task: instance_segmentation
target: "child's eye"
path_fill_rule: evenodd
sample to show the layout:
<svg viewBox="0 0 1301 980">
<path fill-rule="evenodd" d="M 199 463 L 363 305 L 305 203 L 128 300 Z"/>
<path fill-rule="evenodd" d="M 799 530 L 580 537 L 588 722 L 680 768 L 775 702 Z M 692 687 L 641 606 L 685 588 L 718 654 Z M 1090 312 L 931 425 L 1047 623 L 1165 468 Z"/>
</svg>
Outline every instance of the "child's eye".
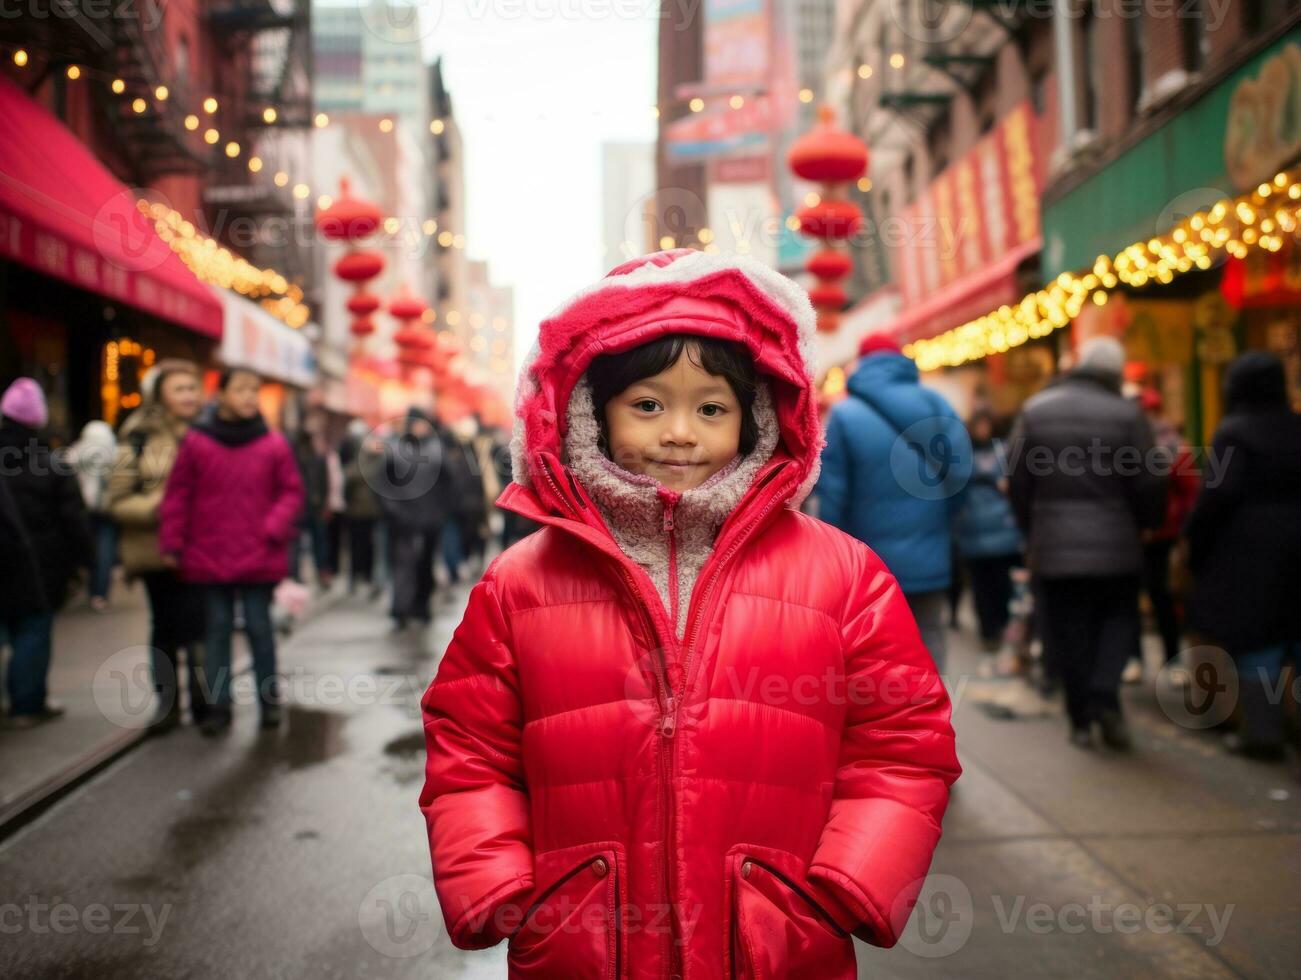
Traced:
<svg viewBox="0 0 1301 980">
<path fill-rule="evenodd" d="M 725 406 L 711 403 L 702 406 L 701 411 L 706 414 L 706 417 L 713 418 L 723 414 L 726 410 Z"/>
<path fill-rule="evenodd" d="M 648 412 L 652 412 L 658 407 L 657 402 L 651 399 L 640 399 L 634 403 L 634 407 Z"/>
</svg>

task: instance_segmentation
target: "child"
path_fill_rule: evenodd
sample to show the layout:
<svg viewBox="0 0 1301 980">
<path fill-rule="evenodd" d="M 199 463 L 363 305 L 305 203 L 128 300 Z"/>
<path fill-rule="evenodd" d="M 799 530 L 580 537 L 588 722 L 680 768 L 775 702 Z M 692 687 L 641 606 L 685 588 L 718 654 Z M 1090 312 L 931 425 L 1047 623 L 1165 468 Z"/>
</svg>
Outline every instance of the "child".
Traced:
<svg viewBox="0 0 1301 980">
<path fill-rule="evenodd" d="M 288 574 L 288 550 L 303 503 L 303 488 L 291 447 L 282 435 L 269 430 L 259 411 L 260 376 L 246 369 L 230 368 L 221 373 L 215 408 L 205 413 L 184 437 L 168 480 L 160 513 L 159 549 L 170 567 L 178 567 L 183 580 L 203 585 L 206 615 L 206 677 L 211 701 L 201 724 L 201 732 L 212 737 L 227 730 L 231 720 L 231 652 L 235 600 L 239 598 L 254 663 L 263 728 L 275 728 L 281 721 L 271 609 L 273 587 Z"/>
<path fill-rule="evenodd" d="M 420 805 L 427 820 L 436 886 L 451 940 L 459 948 L 483 948 L 508 937 L 511 977 L 855 977 L 852 934 L 882 947 L 896 943 L 930 863 L 957 766 L 948 697 L 894 579 L 865 545 L 797 510 L 817 478 L 822 440 L 808 357 L 815 316 L 802 289 L 756 262 L 679 249 L 626 262 L 547 319 L 520 382 L 511 482 L 497 503 L 544 526 L 497 557 L 471 592 L 467 611 L 422 702 L 429 761 Z"/>
</svg>

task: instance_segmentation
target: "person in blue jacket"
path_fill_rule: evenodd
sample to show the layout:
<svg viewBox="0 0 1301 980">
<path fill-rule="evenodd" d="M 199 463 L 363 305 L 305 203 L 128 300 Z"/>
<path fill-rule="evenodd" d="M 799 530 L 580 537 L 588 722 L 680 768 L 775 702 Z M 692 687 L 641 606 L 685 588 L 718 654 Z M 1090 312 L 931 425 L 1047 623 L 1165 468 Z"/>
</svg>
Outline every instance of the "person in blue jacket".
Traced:
<svg viewBox="0 0 1301 980">
<path fill-rule="evenodd" d="M 1009 604 L 1011 597 L 1011 570 L 1021 559 L 1023 541 L 1008 496 L 1007 450 L 1003 441 L 993 437 L 993 419 L 988 411 L 981 409 L 972 414 L 967 424 L 973 451 L 971 474 L 962 503 L 955 516 L 954 531 L 959 553 L 969 575 L 983 652 L 996 652 L 1009 619 Z"/>
<path fill-rule="evenodd" d="M 950 522 L 961 501 L 971 466 L 971 445 L 965 428 L 946 399 L 920 384 L 918 368 L 889 337 L 870 334 L 859 347 L 860 362 L 847 382 L 848 396 L 828 411 L 821 474 L 815 489 L 819 518 L 863 541 L 881 558 L 900 583 L 938 670 L 944 670 L 946 655 L 945 612 L 952 573 Z"/>
</svg>

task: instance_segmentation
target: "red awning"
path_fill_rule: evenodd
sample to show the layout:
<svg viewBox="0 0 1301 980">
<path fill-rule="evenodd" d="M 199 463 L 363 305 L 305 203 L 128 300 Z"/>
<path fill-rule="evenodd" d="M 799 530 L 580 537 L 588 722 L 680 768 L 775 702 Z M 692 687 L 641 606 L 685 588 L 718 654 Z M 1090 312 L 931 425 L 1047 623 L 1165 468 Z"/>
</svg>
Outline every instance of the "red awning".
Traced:
<svg viewBox="0 0 1301 980">
<path fill-rule="evenodd" d="M 214 293 L 193 274 L 154 231 L 152 221 L 137 211 L 137 195 L 114 177 L 92 152 L 55 117 L 14 83 L 0 75 L 0 256 L 206 335 L 219 338 L 222 328 L 222 306 Z"/>
<path fill-rule="evenodd" d="M 948 285 L 924 301 L 907 309 L 881 332 L 888 333 L 901 345 L 933 337 L 989 313 L 1003 305 L 1013 305 L 1025 296 L 1016 274 L 1018 266 L 1027 258 L 1041 249 L 1041 239 L 1036 238 L 1015 247 L 988 266 Z"/>
</svg>

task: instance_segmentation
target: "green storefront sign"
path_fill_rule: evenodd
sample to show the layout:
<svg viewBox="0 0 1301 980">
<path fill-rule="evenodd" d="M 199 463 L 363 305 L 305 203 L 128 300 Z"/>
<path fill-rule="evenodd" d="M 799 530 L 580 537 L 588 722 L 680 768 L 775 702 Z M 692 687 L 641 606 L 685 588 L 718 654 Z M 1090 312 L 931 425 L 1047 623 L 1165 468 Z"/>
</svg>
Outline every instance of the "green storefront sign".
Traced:
<svg viewBox="0 0 1301 980">
<path fill-rule="evenodd" d="M 1149 136 L 1042 210 L 1044 282 L 1062 273 L 1090 269 L 1099 254 L 1113 255 L 1131 244 L 1166 233 L 1182 219 L 1222 198 L 1239 195 L 1301 157 L 1301 33 L 1298 29 L 1244 65 Z"/>
</svg>

